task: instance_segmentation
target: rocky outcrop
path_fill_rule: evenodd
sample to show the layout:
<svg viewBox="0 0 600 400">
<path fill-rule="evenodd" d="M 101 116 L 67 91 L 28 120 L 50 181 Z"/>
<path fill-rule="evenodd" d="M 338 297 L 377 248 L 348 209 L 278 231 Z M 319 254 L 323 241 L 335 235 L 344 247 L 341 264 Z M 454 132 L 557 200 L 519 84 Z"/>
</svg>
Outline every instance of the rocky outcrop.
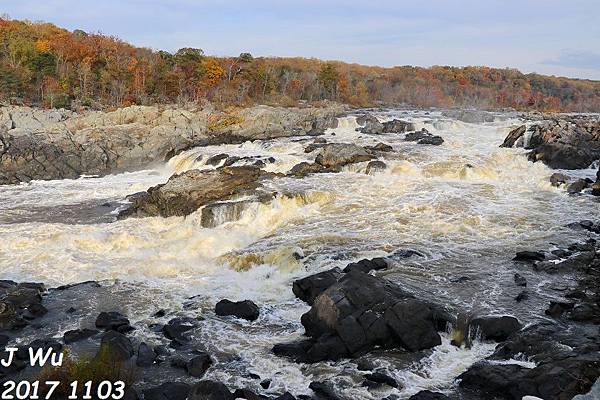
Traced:
<svg viewBox="0 0 600 400">
<path fill-rule="evenodd" d="M 446 110 L 442 112 L 443 116 L 450 118 L 456 119 L 463 122 L 478 124 L 489 122 L 494 122 L 495 118 L 494 114 L 486 111 L 480 110 Z"/>
<path fill-rule="evenodd" d="M 593 162 L 600 159 L 600 118 L 596 116 L 570 116 L 564 115 L 554 116 L 550 115 L 545 119 L 530 126 L 526 130 L 524 125 L 510 132 L 501 147 L 523 147 L 530 150 L 529 159 L 534 162 L 540 161 L 552 168 L 563 169 L 577 169 L 586 168 Z"/>
<path fill-rule="evenodd" d="M 403 133 L 415 130 L 415 128 L 413 123 L 408 122 L 396 119 L 390 121 L 380 122 L 375 116 L 368 114 L 364 115 L 358 116 L 356 120 L 361 127 L 356 130 L 360 132 L 373 135 L 378 135 L 388 133 Z"/>
<path fill-rule="evenodd" d="M 377 346 L 388 348 L 402 348 L 409 351 L 424 350 L 441 344 L 438 328 L 445 325 L 448 319 L 424 301 L 418 299 L 391 282 L 362 272 L 357 268 L 351 268 L 349 272 L 328 288 L 314 298 L 310 311 L 302 316 L 301 321 L 310 339 L 299 342 L 277 345 L 273 349 L 275 354 L 292 358 L 300 362 L 317 362 L 325 360 L 335 360 L 345 357 L 355 357 L 371 350 Z M 302 289 L 309 288 L 308 300 L 323 286 L 319 283 L 330 282 L 338 275 L 338 271 L 330 271 L 328 275 L 321 275 L 320 279 L 315 279 L 316 284 L 312 285 L 303 284 Z M 294 290 L 304 294 L 307 290 Z"/>
<path fill-rule="evenodd" d="M 259 168 L 247 166 L 248 167 L 225 167 L 214 170 L 207 171 L 191 170 L 171 177 L 166 183 L 151 188 L 144 192 L 128 197 L 132 203 L 131 207 L 118 214 L 120 218 L 135 216 L 137 217 L 158 216 L 164 217 L 189 215 L 204 206 L 214 202 L 226 200 L 244 194 L 256 194 L 255 190 L 261 186 L 260 180 L 264 173 Z"/>
<path fill-rule="evenodd" d="M 345 165 L 359 162 L 368 161 L 376 158 L 365 149 L 357 145 L 344 143 L 331 143 L 323 146 L 320 151 L 315 160 L 316 163 L 326 168 L 334 168 L 341 167 Z"/>
<path fill-rule="evenodd" d="M 443 137 L 429 133 L 424 127 L 421 131 L 417 131 L 406 134 L 405 139 L 406 141 L 410 141 L 417 142 L 417 144 L 436 145 L 440 145 L 444 143 Z"/>
<path fill-rule="evenodd" d="M 267 139 L 300 135 L 317 135 L 337 125 L 337 117 L 344 111 L 341 106 L 332 104 L 322 108 L 290 108 L 259 106 L 225 112 L 217 112 L 210 108 L 182 108 L 158 106 L 133 106 L 110 112 L 91 112 L 81 115 L 69 112 L 52 110 L 46 111 L 23 107 L 5 107 L 0 109 L 0 184 L 12 184 L 37 179 L 53 179 L 76 178 L 82 175 L 103 175 L 142 168 L 151 164 L 161 162 L 182 151 L 198 145 L 233 143 L 240 143 L 248 140 Z"/>
</svg>

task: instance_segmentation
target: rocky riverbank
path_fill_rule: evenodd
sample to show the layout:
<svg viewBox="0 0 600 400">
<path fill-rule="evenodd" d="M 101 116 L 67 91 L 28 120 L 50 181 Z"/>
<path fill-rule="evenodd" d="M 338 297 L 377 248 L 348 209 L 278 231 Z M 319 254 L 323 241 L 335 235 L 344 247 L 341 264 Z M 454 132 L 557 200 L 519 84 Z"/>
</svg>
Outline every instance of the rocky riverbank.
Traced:
<svg viewBox="0 0 600 400">
<path fill-rule="evenodd" d="M 322 134 L 325 130 L 336 126 L 338 117 L 344 112 L 344 107 L 336 104 L 329 104 L 323 107 L 289 108 L 261 106 L 219 112 L 209 106 L 202 108 L 181 108 L 165 106 L 133 106 L 110 112 L 90 112 L 80 115 L 65 110 L 42 110 L 24 107 L 0 107 L 0 184 L 11 184 L 38 179 L 57 179 L 76 178 L 82 175 L 103 175 L 139 169 L 164 161 L 184 150 L 201 145 L 231 143 L 240 143 L 251 140 Z"/>
</svg>

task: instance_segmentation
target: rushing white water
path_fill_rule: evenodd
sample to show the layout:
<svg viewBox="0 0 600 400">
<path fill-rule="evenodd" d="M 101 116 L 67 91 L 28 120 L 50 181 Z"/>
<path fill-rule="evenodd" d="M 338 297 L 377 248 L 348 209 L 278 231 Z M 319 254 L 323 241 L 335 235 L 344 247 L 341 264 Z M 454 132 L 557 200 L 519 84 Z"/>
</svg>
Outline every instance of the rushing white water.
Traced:
<svg viewBox="0 0 600 400">
<path fill-rule="evenodd" d="M 567 243 L 576 237 L 565 225 L 597 214 L 597 204 L 587 196 L 571 196 L 549 184 L 550 168 L 527 162 L 522 150 L 498 148 L 515 121 L 510 119 L 480 125 L 463 123 L 434 114 L 396 111 L 380 115 L 384 118 L 401 117 L 444 137 L 443 146 L 425 146 L 403 141 L 403 135 L 360 135 L 354 117 L 342 118 L 339 128 L 326 132 L 326 140 L 371 145 L 381 141 L 394 146 L 394 152 L 383 155 L 387 170 L 365 175 L 366 163 L 354 165 L 337 174 L 316 174 L 303 179 L 275 178 L 265 184 L 278 193 L 302 193 L 297 196 L 279 196 L 269 204 L 253 203 L 242 211 L 239 219 L 210 228 L 202 228 L 199 212 L 187 217 L 130 219 L 113 223 L 114 211 L 123 205 L 125 196 L 165 181 L 172 173 L 194 168 L 211 169 L 206 160 L 218 153 L 267 160 L 265 170 L 284 173 L 300 161 L 312 161 L 316 153 L 303 153 L 311 138 L 296 138 L 197 148 L 174 157 L 162 169 L 95 178 L 30 183 L 16 186 L 0 186 L 0 267 L 2 279 L 40 281 L 55 285 L 91 280 L 116 280 L 146 288 L 139 301 L 126 302 L 125 311 L 135 320 L 143 320 L 151 311 L 147 304 L 158 305 L 157 293 L 163 293 L 165 307 L 177 307 L 195 295 L 200 308 L 175 310 L 186 315 L 207 317 L 195 337 L 212 353 L 238 355 L 238 361 L 214 369 L 209 375 L 236 386 L 257 384 L 239 374 L 240 369 L 273 379 L 270 392 L 307 393 L 311 379 L 333 379 L 343 394 L 355 399 L 376 399 L 392 392 L 404 397 L 423 389 L 450 391 L 455 377 L 476 361 L 492 353 L 493 344 L 476 342 L 472 350 L 452 348 L 448 339 L 422 359 L 410 360 L 396 352 L 382 353 L 377 361 L 403 384 L 402 390 L 370 392 L 360 386 L 360 374 L 349 361 L 301 366 L 269 354 L 273 344 L 297 338 L 302 332 L 300 317 L 309 307 L 294 298 L 290 288 L 293 279 L 366 257 L 390 256 L 397 261 L 384 275 L 403 286 L 440 303 L 478 313 L 496 312 L 536 318 L 556 283 L 550 277 L 545 281 L 521 271 L 538 291 L 527 305 L 514 304 L 513 266 L 509 261 L 516 250 L 548 247 L 548 242 Z M 253 324 L 216 318 L 210 309 L 222 298 L 254 300 L 261 308 L 261 318 Z M 394 258 L 394 252 L 404 249 L 418 250 L 424 257 Z M 594 170 L 578 171 L 579 176 L 594 176 Z M 466 285 L 455 282 L 458 277 L 471 279 Z"/>
</svg>

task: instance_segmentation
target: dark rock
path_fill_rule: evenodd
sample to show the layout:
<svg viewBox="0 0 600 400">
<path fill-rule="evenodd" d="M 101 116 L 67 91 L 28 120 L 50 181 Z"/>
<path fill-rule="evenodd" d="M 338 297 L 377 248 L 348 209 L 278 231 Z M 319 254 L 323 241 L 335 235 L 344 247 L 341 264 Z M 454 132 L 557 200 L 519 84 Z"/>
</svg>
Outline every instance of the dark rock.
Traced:
<svg viewBox="0 0 600 400">
<path fill-rule="evenodd" d="M 529 299 L 529 295 L 527 291 L 525 290 L 524 290 L 518 294 L 515 298 L 515 301 L 520 302 L 524 301 L 528 299 Z"/>
<path fill-rule="evenodd" d="M 436 145 L 440 145 L 444 143 L 444 139 L 439 136 L 433 135 L 429 133 L 425 128 L 420 131 L 412 132 L 405 135 L 404 141 L 410 141 L 417 142 L 417 144 Z"/>
<path fill-rule="evenodd" d="M 278 397 L 277 397 L 273 400 L 296 400 L 296 399 L 291 393 L 287 392 L 282 395 Z"/>
<path fill-rule="evenodd" d="M 96 327 L 107 331 L 112 330 L 122 333 L 126 333 L 133 330 L 127 317 L 118 312 L 103 312 L 98 315 L 95 324 Z"/>
<path fill-rule="evenodd" d="M 463 122 L 478 124 L 489 122 L 494 122 L 495 118 L 493 114 L 486 111 L 480 110 L 458 109 L 454 110 L 446 110 L 442 112 L 442 115 L 446 117 L 456 119 Z"/>
<path fill-rule="evenodd" d="M 263 400 L 263 397 L 262 397 L 258 395 L 250 389 L 245 388 L 243 389 L 236 389 L 234 393 L 233 394 L 233 398 L 237 399 L 256 400 Z"/>
<path fill-rule="evenodd" d="M 399 386 L 397 381 L 393 378 L 381 372 L 376 372 L 374 373 L 365 375 L 365 378 L 370 381 L 382 384 L 385 384 L 391 387 L 398 388 Z"/>
<path fill-rule="evenodd" d="M 366 174 L 370 174 L 373 172 L 386 170 L 387 166 L 383 161 L 376 160 L 374 161 L 370 161 L 367 165 L 366 170 Z"/>
<path fill-rule="evenodd" d="M 570 177 L 564 174 L 560 173 L 553 173 L 550 178 L 550 182 L 552 186 L 558 187 L 561 185 L 565 184 L 570 181 Z"/>
<path fill-rule="evenodd" d="M 165 316 L 167 312 L 166 310 L 162 309 L 152 315 L 152 317 L 157 318 L 161 318 Z"/>
<path fill-rule="evenodd" d="M 534 251 L 521 251 L 516 253 L 516 255 L 513 259 L 513 261 L 519 261 L 528 262 L 541 261 L 545 260 L 545 256 L 543 253 Z"/>
<path fill-rule="evenodd" d="M 64 333 L 63 337 L 63 341 L 65 344 L 69 344 L 87 339 L 99 333 L 99 331 L 93 329 L 83 328 L 85 329 L 80 329 L 68 331 Z"/>
<path fill-rule="evenodd" d="M 527 282 L 526 278 L 519 274 L 520 273 L 515 273 L 514 276 L 514 281 L 517 285 L 518 286 L 524 287 L 527 286 Z"/>
<path fill-rule="evenodd" d="M 414 395 L 409 398 L 409 400 L 450 400 L 450 398 L 443 394 L 442 393 L 432 392 L 428 390 L 423 390 L 425 391 L 421 391 Z"/>
<path fill-rule="evenodd" d="M 413 123 L 395 119 L 394 120 L 383 122 L 383 133 L 403 133 L 416 130 Z"/>
<path fill-rule="evenodd" d="M 134 354 L 134 349 L 130 340 L 124 335 L 116 331 L 108 331 L 103 335 L 99 352 L 106 351 L 111 358 L 118 361 L 125 361 L 130 359 Z"/>
<path fill-rule="evenodd" d="M 174 318 L 168 322 L 164 327 L 163 325 L 162 331 L 166 338 L 173 340 L 182 341 L 184 342 L 188 340 L 183 334 L 195 328 L 195 323 L 189 319 L 185 318 Z"/>
<path fill-rule="evenodd" d="M 316 395 L 318 400 L 344 400 L 336 394 L 334 388 L 332 384 L 328 382 L 311 382 L 309 387 Z"/>
<path fill-rule="evenodd" d="M 519 331 L 521 329 L 521 325 L 516 318 L 509 316 L 503 316 L 499 317 L 493 316 L 484 317 L 474 318 L 471 322 L 471 327 L 481 332 L 483 338 L 500 342 L 505 340 L 512 334 Z"/>
<path fill-rule="evenodd" d="M 153 349 L 148 345 L 142 341 L 138 347 L 136 365 L 142 367 L 148 367 L 154 364 L 155 360 L 157 359 L 157 355 Z"/>
<path fill-rule="evenodd" d="M 225 299 L 218 302 L 215 308 L 216 315 L 221 316 L 234 316 L 238 318 L 245 319 L 251 321 L 258 319 L 259 315 L 259 309 L 257 305 L 250 300 L 246 300 L 237 302 L 233 302 L 229 300 Z"/>
<path fill-rule="evenodd" d="M 187 364 L 187 370 L 189 375 L 196 378 L 201 378 L 213 363 L 213 362 L 209 354 L 202 352 L 202 353 L 192 358 Z"/>
<path fill-rule="evenodd" d="M 315 163 L 301 162 L 293 167 L 287 174 L 288 175 L 299 177 L 303 177 L 309 174 L 316 173 L 325 172 L 326 168 L 319 164 Z"/>
<path fill-rule="evenodd" d="M 223 383 L 207 380 L 200 382 L 193 386 L 189 394 L 188 400 L 235 400 L 234 396 Z"/>
<path fill-rule="evenodd" d="M 187 400 L 190 392 L 190 386 L 187 384 L 179 382 L 167 382 L 169 383 L 164 383 L 159 386 L 155 388 L 149 389 L 143 391 L 144 400 Z"/>
<path fill-rule="evenodd" d="M 2 348 L 2 349 L 9 343 L 10 339 L 8 336 L 0 334 L 0 348 Z"/>
<path fill-rule="evenodd" d="M 417 144 L 424 145 L 432 145 L 437 146 L 441 145 L 445 142 L 444 141 L 442 137 L 437 135 L 432 135 L 423 138 L 417 141 Z"/>
<path fill-rule="evenodd" d="M 551 301 L 553 302 L 550 302 L 549 308 L 545 310 L 545 314 L 550 316 L 554 318 L 558 318 L 562 316 L 566 311 L 570 311 L 571 310 L 575 307 L 575 303 L 570 303 Z"/>
<path fill-rule="evenodd" d="M 388 264 L 385 258 L 375 258 L 370 260 L 366 259 L 361 260 L 355 263 L 348 264 L 344 269 L 343 272 L 347 273 L 353 270 L 357 270 L 364 273 L 368 273 L 373 270 L 383 270 L 388 268 Z"/>
<path fill-rule="evenodd" d="M 272 381 L 269 379 L 267 379 L 260 382 L 260 386 L 264 389 L 268 389 L 271 385 Z"/>
<path fill-rule="evenodd" d="M 221 163 L 221 162 L 229 157 L 229 155 L 224 153 L 220 153 L 222 154 L 219 154 L 209 157 L 205 163 L 208 165 L 216 166 L 217 165 Z"/>
<path fill-rule="evenodd" d="M 312 305 L 316 297 L 328 288 L 337 282 L 342 275 L 342 272 L 338 267 L 330 270 L 321 272 L 295 281 L 294 280 L 292 289 L 297 298 L 306 302 L 310 305 Z"/>
<path fill-rule="evenodd" d="M 521 139 L 521 143 L 527 128 L 526 125 L 522 125 L 510 131 L 504 141 L 500 146 L 500 147 L 509 148 L 515 147 L 515 145 L 519 139 Z"/>
<path fill-rule="evenodd" d="M 389 152 L 393 151 L 393 147 L 384 143 L 380 142 L 373 146 L 365 146 L 365 150 L 366 149 L 370 151 L 381 152 Z"/>
<path fill-rule="evenodd" d="M 48 311 L 42 304 L 38 303 L 34 303 L 25 308 L 22 313 L 22 317 L 27 320 L 31 320 L 42 317 L 48 313 Z"/>
<path fill-rule="evenodd" d="M 567 185 L 567 192 L 570 194 L 574 194 L 579 193 L 591 185 L 584 179 L 579 179 Z"/>
</svg>

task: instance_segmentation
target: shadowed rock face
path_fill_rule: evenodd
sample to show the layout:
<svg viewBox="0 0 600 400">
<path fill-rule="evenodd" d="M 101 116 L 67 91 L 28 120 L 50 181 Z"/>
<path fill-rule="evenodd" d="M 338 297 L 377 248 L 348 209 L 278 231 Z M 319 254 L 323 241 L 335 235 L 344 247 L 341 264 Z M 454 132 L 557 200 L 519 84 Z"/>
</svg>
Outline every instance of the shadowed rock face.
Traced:
<svg viewBox="0 0 600 400">
<path fill-rule="evenodd" d="M 595 116 L 561 116 L 551 118 L 530 126 L 527 130 L 524 125 L 513 130 L 509 133 L 501 147 L 524 147 L 533 151 L 528 155 L 531 161 L 540 161 L 552 168 L 563 169 L 577 169 L 586 168 L 594 161 L 600 159 L 600 119 Z M 529 139 L 525 140 L 528 133 Z"/>
<path fill-rule="evenodd" d="M 153 187 L 147 191 L 131 196 L 132 206 L 119 214 L 119 218 L 134 216 L 138 217 L 157 216 L 167 217 L 174 216 L 187 216 L 202 207 L 216 201 L 226 200 L 234 196 L 252 192 L 261 186 L 259 180 L 262 175 L 261 169 L 250 166 L 243 167 L 225 167 L 209 171 L 192 170 L 173 176 L 164 184 Z"/>
<path fill-rule="evenodd" d="M 225 113 L 216 112 L 210 108 L 200 109 L 189 109 L 162 107 L 132 106 L 112 112 L 91 112 L 80 116 L 71 112 L 53 110 L 47 111 L 21 107 L 5 107 L 0 109 L 0 184 L 11 184 L 38 179 L 55 179 L 76 178 L 82 175 L 103 175 L 142 168 L 153 163 L 158 163 L 194 146 L 211 144 L 238 143 L 251 140 L 301 135 L 319 135 L 329 128 L 337 126 L 337 116 L 343 112 L 343 108 L 337 104 L 322 108 L 289 108 L 258 106 Z"/>
</svg>

